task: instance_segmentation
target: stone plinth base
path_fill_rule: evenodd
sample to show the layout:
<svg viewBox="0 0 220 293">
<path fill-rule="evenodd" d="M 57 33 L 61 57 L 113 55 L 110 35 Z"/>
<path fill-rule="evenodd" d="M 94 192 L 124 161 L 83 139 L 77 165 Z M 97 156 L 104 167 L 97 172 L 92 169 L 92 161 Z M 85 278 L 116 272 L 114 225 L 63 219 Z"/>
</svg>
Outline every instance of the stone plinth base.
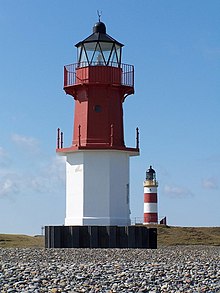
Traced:
<svg viewBox="0 0 220 293">
<path fill-rule="evenodd" d="M 144 226 L 45 226 L 45 248 L 144 248 L 157 249 L 157 228 L 148 228 Z"/>
</svg>

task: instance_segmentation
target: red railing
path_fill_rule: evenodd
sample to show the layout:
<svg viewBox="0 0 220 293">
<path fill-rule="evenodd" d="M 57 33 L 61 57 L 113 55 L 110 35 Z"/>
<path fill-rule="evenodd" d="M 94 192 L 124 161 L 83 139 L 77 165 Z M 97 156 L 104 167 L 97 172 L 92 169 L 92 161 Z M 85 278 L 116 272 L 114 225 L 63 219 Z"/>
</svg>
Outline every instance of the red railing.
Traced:
<svg viewBox="0 0 220 293">
<path fill-rule="evenodd" d="M 106 65 L 100 63 L 93 63 L 89 65 L 88 65 L 87 61 L 82 63 L 77 63 L 64 66 L 64 87 L 70 86 L 81 83 L 88 83 L 89 79 L 88 73 L 86 69 L 92 67 L 96 66 L 96 79 L 105 80 L 103 81 L 108 81 L 108 83 L 114 83 L 117 78 L 118 81 L 118 76 L 116 79 L 116 75 L 117 71 L 116 68 L 119 68 L 121 72 L 120 73 L 121 75 L 119 81 L 120 79 L 120 85 L 128 86 L 130 87 L 134 87 L 134 67 L 133 65 L 123 64 L 118 65 L 118 63 L 113 62 L 106 66 Z M 80 68 L 85 68 L 85 72 L 84 70 L 82 70 L 80 75 L 76 75 L 77 69 L 82 69 Z M 103 74 L 107 73 L 103 68 L 104 67 L 108 67 L 108 72 L 108 76 L 103 76 Z M 111 74 L 109 76 L 109 70 Z"/>
</svg>

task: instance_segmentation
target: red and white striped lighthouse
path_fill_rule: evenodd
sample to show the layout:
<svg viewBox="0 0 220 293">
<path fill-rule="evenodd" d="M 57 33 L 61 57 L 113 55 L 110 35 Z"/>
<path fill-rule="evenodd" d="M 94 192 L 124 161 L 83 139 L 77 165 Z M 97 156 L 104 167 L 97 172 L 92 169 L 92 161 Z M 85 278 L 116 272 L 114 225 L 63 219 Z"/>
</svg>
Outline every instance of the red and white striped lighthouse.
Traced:
<svg viewBox="0 0 220 293">
<path fill-rule="evenodd" d="M 157 191 L 158 183 L 156 180 L 156 173 L 152 167 L 151 165 L 150 167 L 146 172 L 146 179 L 144 182 L 144 220 L 143 224 L 157 224 L 158 222 L 158 216 L 157 197 Z"/>
<path fill-rule="evenodd" d="M 139 155 L 138 129 L 136 140 L 136 147 L 127 147 L 124 142 L 123 115 L 123 103 L 126 97 L 134 93 L 134 66 L 120 63 L 123 45 L 107 34 L 105 24 L 99 21 L 94 25 L 92 34 L 82 41 L 76 44 L 78 56 L 77 63 L 64 66 L 64 89 L 67 94 L 74 97 L 75 103 L 74 121 L 72 145 L 66 148 L 63 147 L 63 135 L 58 130 L 57 153 L 66 157 L 66 215 L 65 222 L 66 226 L 78 225 L 82 226 L 91 225 L 130 225 L 129 180 L 129 157 Z"/>
</svg>

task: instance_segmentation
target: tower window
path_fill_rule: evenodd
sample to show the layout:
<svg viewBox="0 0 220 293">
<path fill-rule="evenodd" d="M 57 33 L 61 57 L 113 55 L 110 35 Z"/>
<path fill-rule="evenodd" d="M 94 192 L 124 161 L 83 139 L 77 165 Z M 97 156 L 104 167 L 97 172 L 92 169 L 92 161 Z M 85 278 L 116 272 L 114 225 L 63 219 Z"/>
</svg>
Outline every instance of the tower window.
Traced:
<svg viewBox="0 0 220 293">
<path fill-rule="evenodd" d="M 95 105 L 94 107 L 94 111 L 98 113 L 102 111 L 102 109 L 100 105 Z"/>
<path fill-rule="evenodd" d="M 128 205 L 129 203 L 129 184 L 126 184 L 126 199 Z"/>
</svg>

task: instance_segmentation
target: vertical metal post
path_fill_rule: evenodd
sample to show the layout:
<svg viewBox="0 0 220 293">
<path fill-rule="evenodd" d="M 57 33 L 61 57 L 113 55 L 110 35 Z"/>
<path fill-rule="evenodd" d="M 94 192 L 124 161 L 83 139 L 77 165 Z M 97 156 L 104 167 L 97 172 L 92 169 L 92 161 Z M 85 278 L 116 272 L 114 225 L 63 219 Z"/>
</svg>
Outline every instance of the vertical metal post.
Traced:
<svg viewBox="0 0 220 293">
<path fill-rule="evenodd" d="M 111 128 L 110 137 L 110 146 L 113 146 L 114 138 L 114 126 L 115 125 L 111 124 Z"/>
<path fill-rule="evenodd" d="M 139 130 L 137 126 L 136 131 L 136 149 L 139 149 Z"/>
<path fill-rule="evenodd" d="M 63 148 L 63 132 L 61 132 L 61 148 Z"/>
<path fill-rule="evenodd" d="M 79 142 L 79 146 L 81 146 L 81 125 L 79 125 L 78 128 L 78 136 Z"/>
<path fill-rule="evenodd" d="M 60 147 L 60 128 L 58 128 L 57 131 L 57 149 L 61 148 Z"/>
<path fill-rule="evenodd" d="M 132 86 L 134 86 L 134 66 L 132 66 Z"/>
<path fill-rule="evenodd" d="M 67 76 L 68 72 L 65 66 L 64 67 L 64 86 L 67 86 Z"/>
</svg>

